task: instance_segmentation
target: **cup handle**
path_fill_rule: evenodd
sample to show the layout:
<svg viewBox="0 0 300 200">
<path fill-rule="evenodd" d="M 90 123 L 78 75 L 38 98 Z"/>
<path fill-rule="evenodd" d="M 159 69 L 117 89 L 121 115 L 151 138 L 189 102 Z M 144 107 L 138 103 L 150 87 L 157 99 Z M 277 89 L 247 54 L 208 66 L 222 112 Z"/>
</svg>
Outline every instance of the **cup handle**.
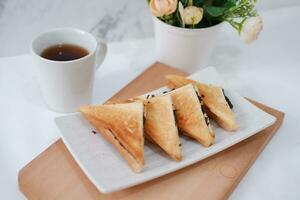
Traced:
<svg viewBox="0 0 300 200">
<path fill-rule="evenodd" d="M 96 69 L 97 71 L 103 62 L 105 57 L 106 57 L 107 51 L 107 44 L 103 39 L 99 39 L 98 41 L 97 54 L 96 65 Z"/>
</svg>

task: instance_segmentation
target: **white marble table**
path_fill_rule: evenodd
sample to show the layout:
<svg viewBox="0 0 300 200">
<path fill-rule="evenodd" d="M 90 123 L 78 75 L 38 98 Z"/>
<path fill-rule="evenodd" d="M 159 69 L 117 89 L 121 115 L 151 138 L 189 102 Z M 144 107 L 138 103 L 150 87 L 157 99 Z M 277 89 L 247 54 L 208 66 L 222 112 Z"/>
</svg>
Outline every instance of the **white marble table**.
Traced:
<svg viewBox="0 0 300 200">
<path fill-rule="evenodd" d="M 299 37 L 300 33 L 299 21 L 300 17 L 300 6 L 291 8 L 272 10 L 262 13 L 265 20 L 265 28 L 259 40 L 250 46 L 242 43 L 231 29 L 225 26 L 211 60 L 211 65 L 214 65 L 230 86 L 243 95 L 249 97 L 285 112 L 286 117 L 283 125 L 259 157 L 232 195 L 230 199 L 241 199 L 245 200 L 260 199 L 300 199 L 300 136 L 299 132 L 300 126 L 299 88 L 300 84 L 300 41 Z M 0 189 L 1 199 L 22 199 L 22 195 L 18 192 L 17 183 L 17 171 L 61 136 L 52 119 L 59 115 L 47 109 L 44 103 L 35 77 L 32 73 L 30 55 L 23 56 L 11 57 L 0 59 L 0 169 Z M 154 52 L 153 39 L 116 43 L 110 43 L 108 56 L 96 76 L 96 87 L 94 101 L 99 102 L 104 101 L 125 85 L 155 60 Z"/>
</svg>

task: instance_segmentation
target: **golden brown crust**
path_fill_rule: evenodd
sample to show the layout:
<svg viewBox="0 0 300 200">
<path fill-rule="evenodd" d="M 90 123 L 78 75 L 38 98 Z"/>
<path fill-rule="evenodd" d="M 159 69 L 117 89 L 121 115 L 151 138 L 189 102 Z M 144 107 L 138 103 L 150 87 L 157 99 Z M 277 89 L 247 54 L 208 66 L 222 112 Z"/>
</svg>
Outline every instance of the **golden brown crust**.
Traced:
<svg viewBox="0 0 300 200">
<path fill-rule="evenodd" d="M 130 99 L 116 100 L 111 100 L 106 102 L 105 105 L 118 104 L 132 103 L 135 102 L 135 99 L 130 98 Z"/>
<path fill-rule="evenodd" d="M 195 139 L 199 142 L 206 147 L 210 146 L 214 142 L 214 138 L 210 131 L 212 131 L 206 123 L 205 120 L 198 97 L 192 85 L 190 84 L 177 89 L 170 92 L 175 107 L 175 111 L 176 119 L 179 129 L 185 133 L 186 135 L 191 137 Z"/>
<path fill-rule="evenodd" d="M 176 126 L 171 97 L 169 94 L 164 96 L 160 96 L 149 99 L 144 100 L 145 106 L 145 122 L 144 126 L 145 132 L 148 136 L 176 161 L 180 161 L 182 157 L 181 154 L 180 142 L 178 134 L 178 130 Z"/>
<path fill-rule="evenodd" d="M 216 122 L 219 126 L 228 131 L 234 131 L 238 129 L 240 127 L 234 123 L 235 124 L 229 124 L 229 123 L 227 120 L 226 122 L 219 117 L 217 116 L 212 112 L 208 109 L 206 109 L 208 116 Z"/>
<path fill-rule="evenodd" d="M 143 126 L 143 107 L 142 103 L 130 103 L 126 104 L 99 105 L 95 106 L 83 106 L 79 109 L 84 115 L 88 121 L 92 123 L 105 137 L 107 139 L 114 145 L 115 145 L 124 158 L 126 159 L 132 168 L 136 171 L 141 168 L 144 164 L 144 149 Z M 132 160 L 134 158 L 135 162 Z"/>
<path fill-rule="evenodd" d="M 103 125 L 97 123 L 99 123 L 96 118 L 95 120 L 93 117 L 89 117 L 88 120 L 88 121 L 94 125 L 99 133 L 109 142 L 116 147 L 116 148 L 122 156 L 128 163 L 129 165 L 133 170 L 133 171 L 138 173 L 138 172 L 142 171 L 143 165 L 144 164 L 139 163 L 120 143 L 115 137 L 113 133 L 112 133 L 108 130 L 100 127 Z"/>
<path fill-rule="evenodd" d="M 197 82 L 193 80 L 185 78 L 185 77 L 177 75 L 168 75 L 164 78 L 166 78 L 166 83 L 167 87 L 172 88 L 170 89 L 175 89 L 183 86 L 189 84 L 197 85 Z"/>
<path fill-rule="evenodd" d="M 167 77 L 166 75 L 167 82 L 167 86 L 171 88 L 177 88 L 191 83 L 197 86 L 200 92 L 203 96 L 202 98 L 207 109 L 208 109 L 207 112 L 210 118 L 217 122 L 219 126 L 220 126 L 226 130 L 231 131 L 237 130 L 239 127 L 236 122 L 235 116 L 233 112 L 230 108 L 226 100 L 225 100 L 223 92 L 221 87 L 203 84 L 190 79 L 188 79 L 182 76 L 172 75 L 168 75 Z"/>
<path fill-rule="evenodd" d="M 198 87 L 204 96 L 203 100 L 205 105 L 206 105 L 207 109 L 206 109 L 210 118 L 211 118 L 218 123 L 218 125 L 228 131 L 234 131 L 238 129 L 239 127 L 236 122 L 235 116 L 233 112 L 230 108 L 225 98 L 221 87 L 202 84 L 198 84 Z"/>
</svg>

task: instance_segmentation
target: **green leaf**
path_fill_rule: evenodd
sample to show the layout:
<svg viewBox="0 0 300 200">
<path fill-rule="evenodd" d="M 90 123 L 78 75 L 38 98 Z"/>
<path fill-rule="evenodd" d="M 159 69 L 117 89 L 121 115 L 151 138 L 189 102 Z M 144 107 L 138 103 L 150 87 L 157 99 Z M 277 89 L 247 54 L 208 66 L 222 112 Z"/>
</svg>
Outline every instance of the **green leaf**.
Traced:
<svg viewBox="0 0 300 200">
<path fill-rule="evenodd" d="M 237 0 L 228 0 L 223 6 L 227 8 L 227 9 L 233 7 L 237 4 Z"/>
<path fill-rule="evenodd" d="M 230 0 L 214 0 L 213 2 L 213 6 L 222 6 Z"/>
<path fill-rule="evenodd" d="M 193 5 L 197 7 L 203 7 L 203 6 L 205 2 L 205 0 L 193 0 Z"/>
<path fill-rule="evenodd" d="M 207 27 L 203 20 L 201 20 L 197 25 L 196 23 L 195 28 L 203 28 Z"/>
<path fill-rule="evenodd" d="M 188 4 L 188 0 L 180 0 L 181 4 L 182 2 L 183 7 L 186 7 Z"/>
<path fill-rule="evenodd" d="M 183 23 L 178 7 L 175 13 L 175 17 L 177 21 L 177 23 L 179 27 L 183 27 L 184 29 L 184 23 Z"/>
<path fill-rule="evenodd" d="M 214 0 L 213 2 L 213 6 L 222 7 L 231 7 L 236 5 L 238 0 Z"/>
<path fill-rule="evenodd" d="M 227 9 L 223 7 L 211 6 L 204 6 L 204 10 L 211 16 L 214 17 L 218 17 L 222 16 L 224 12 L 224 11 Z"/>
</svg>

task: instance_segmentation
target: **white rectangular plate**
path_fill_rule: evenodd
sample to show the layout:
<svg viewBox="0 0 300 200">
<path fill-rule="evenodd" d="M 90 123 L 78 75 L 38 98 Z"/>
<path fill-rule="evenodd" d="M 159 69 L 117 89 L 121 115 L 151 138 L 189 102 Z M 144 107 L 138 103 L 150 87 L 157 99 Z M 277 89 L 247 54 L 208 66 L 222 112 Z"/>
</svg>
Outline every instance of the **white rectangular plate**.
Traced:
<svg viewBox="0 0 300 200">
<path fill-rule="evenodd" d="M 102 138 L 100 134 L 93 134 L 92 131 L 95 130 L 84 118 L 80 113 L 77 113 L 55 119 L 57 125 L 61 131 L 63 140 L 69 150 L 81 168 L 97 188 L 103 193 L 108 193 L 127 188 L 161 176 L 185 167 L 215 154 L 251 136 L 269 126 L 275 122 L 275 118 L 256 107 L 235 92 L 225 86 L 225 84 L 213 67 L 210 67 L 192 75 L 191 78 L 201 82 L 219 85 L 225 88 L 225 92 L 234 106 L 233 111 L 235 112 L 238 123 L 240 126 L 239 130 L 235 132 L 228 132 L 220 128 L 213 124 L 216 136 L 215 144 L 208 148 L 204 148 L 198 143 L 185 137 L 181 137 L 182 149 L 183 158 L 181 162 L 176 162 L 172 160 L 159 148 L 146 142 L 145 149 L 145 157 L 146 163 L 142 172 L 138 174 L 134 173 L 112 145 Z M 166 90 L 165 87 L 150 93 L 155 94 Z"/>
</svg>

